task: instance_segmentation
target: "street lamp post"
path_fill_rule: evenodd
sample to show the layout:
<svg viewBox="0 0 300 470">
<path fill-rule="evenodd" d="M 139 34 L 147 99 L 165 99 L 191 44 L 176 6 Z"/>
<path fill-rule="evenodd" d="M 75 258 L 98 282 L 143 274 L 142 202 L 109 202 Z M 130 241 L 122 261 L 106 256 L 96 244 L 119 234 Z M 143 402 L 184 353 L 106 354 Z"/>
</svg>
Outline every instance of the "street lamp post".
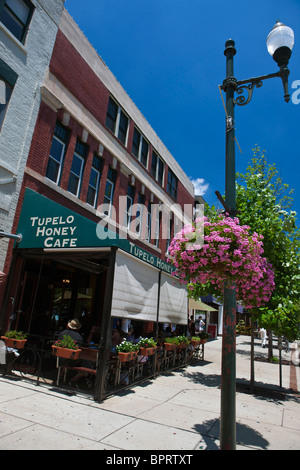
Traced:
<svg viewBox="0 0 300 470">
<path fill-rule="evenodd" d="M 249 103 L 252 97 L 254 87 L 258 88 L 262 86 L 264 80 L 280 76 L 283 84 L 285 101 L 288 102 L 290 98 L 288 91 L 288 80 L 289 70 L 287 66 L 290 58 L 294 42 L 294 34 L 292 29 L 277 21 L 267 38 L 267 49 L 281 69 L 276 73 L 239 81 L 234 76 L 234 62 L 233 58 L 236 53 L 234 40 L 230 39 L 225 43 L 226 69 L 226 77 L 223 83 L 222 88 L 226 94 L 226 154 L 225 177 L 225 201 L 224 206 L 231 217 L 236 216 L 235 158 L 235 126 L 234 113 L 235 105 L 243 106 Z M 224 287 L 223 316 L 222 359 L 221 403 L 220 436 L 220 450 L 235 450 L 236 446 L 236 295 L 234 286 L 227 282 Z M 235 93 L 240 96 L 235 99 Z M 246 97 L 243 92 L 247 92 Z"/>
</svg>

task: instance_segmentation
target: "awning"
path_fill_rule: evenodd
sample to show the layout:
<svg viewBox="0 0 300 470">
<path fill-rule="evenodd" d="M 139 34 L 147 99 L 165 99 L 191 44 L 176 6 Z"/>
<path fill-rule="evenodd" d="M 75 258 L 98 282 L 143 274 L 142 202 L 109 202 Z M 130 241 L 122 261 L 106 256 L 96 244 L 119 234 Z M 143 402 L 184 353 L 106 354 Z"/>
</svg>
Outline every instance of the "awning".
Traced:
<svg viewBox="0 0 300 470">
<path fill-rule="evenodd" d="M 193 299 L 189 299 L 189 308 L 192 309 L 200 310 L 205 311 L 217 311 L 216 309 L 198 300 L 199 301 L 197 301 Z"/>
</svg>

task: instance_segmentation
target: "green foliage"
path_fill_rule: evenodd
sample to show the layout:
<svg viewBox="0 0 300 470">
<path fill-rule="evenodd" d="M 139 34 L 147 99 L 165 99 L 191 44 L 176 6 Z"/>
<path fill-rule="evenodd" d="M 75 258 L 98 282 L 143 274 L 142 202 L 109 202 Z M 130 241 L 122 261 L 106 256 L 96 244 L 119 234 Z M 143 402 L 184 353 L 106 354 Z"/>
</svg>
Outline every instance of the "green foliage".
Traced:
<svg viewBox="0 0 300 470">
<path fill-rule="evenodd" d="M 116 346 L 116 351 L 119 352 L 129 352 L 138 351 L 140 346 L 138 343 L 135 344 L 130 341 L 128 341 L 124 339 L 120 344 Z"/>
<path fill-rule="evenodd" d="M 27 335 L 21 331 L 11 330 L 9 331 L 7 331 L 4 336 L 8 338 L 16 339 L 21 340 L 23 340 L 27 338 Z"/>
<path fill-rule="evenodd" d="M 55 347 L 59 347 L 67 349 L 75 350 L 79 349 L 79 347 L 75 340 L 70 336 L 68 335 L 64 335 L 62 340 L 57 340 L 54 344 Z"/>
<path fill-rule="evenodd" d="M 156 347 L 157 343 L 153 338 L 140 338 L 138 343 L 139 347 L 148 348 Z"/>
<path fill-rule="evenodd" d="M 252 309 L 251 314 L 258 320 L 260 325 L 271 330 L 276 334 L 286 336 L 290 341 L 299 338 L 300 284 L 300 230 L 296 224 L 296 212 L 291 209 L 293 201 L 292 195 L 293 191 L 289 189 L 289 185 L 284 183 L 277 170 L 275 164 L 269 164 L 264 150 L 257 147 L 253 149 L 254 155 L 244 174 L 237 173 L 236 194 L 237 208 L 239 212 L 238 217 L 241 225 L 248 225 L 252 232 L 256 232 L 263 236 L 264 255 L 272 264 L 275 274 L 275 289 L 267 305 L 261 308 Z M 222 301 L 222 294 L 215 284 L 206 283 L 202 285 L 188 285 L 189 297 L 198 298 L 210 294 Z M 205 206 L 205 215 L 214 221 L 217 216 L 217 211 L 215 207 Z"/>
</svg>

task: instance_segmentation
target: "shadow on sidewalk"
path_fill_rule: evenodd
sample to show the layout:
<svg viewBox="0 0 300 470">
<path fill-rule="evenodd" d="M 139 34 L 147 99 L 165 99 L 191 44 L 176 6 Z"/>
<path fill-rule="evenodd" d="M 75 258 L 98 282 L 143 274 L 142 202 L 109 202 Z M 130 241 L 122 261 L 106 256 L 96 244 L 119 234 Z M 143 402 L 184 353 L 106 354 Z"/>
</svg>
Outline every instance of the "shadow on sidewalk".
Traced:
<svg viewBox="0 0 300 470">
<path fill-rule="evenodd" d="M 241 423 L 236 423 L 236 441 L 237 445 L 252 447 L 263 450 L 267 450 L 269 443 L 260 433 L 249 426 Z M 205 421 L 201 424 L 197 424 L 194 426 L 194 430 L 201 435 L 206 444 L 208 450 L 219 450 L 216 440 L 220 440 L 220 419 L 210 419 L 212 420 Z"/>
</svg>

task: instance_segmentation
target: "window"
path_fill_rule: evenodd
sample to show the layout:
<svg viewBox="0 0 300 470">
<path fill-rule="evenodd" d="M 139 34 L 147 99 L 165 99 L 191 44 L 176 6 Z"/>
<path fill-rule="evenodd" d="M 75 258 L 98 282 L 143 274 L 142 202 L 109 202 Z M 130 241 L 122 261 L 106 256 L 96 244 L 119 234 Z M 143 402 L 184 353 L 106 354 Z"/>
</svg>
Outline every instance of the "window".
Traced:
<svg viewBox="0 0 300 470">
<path fill-rule="evenodd" d="M 58 184 L 60 180 L 63 163 L 68 137 L 68 131 L 61 123 L 57 123 L 55 129 L 51 147 L 46 173 L 46 177 Z"/>
<path fill-rule="evenodd" d="M 132 207 L 134 199 L 135 194 L 135 190 L 134 186 L 128 185 L 127 194 L 127 203 L 125 211 L 124 222 L 124 227 L 125 227 L 129 230 L 130 228 L 132 216 Z"/>
<path fill-rule="evenodd" d="M 100 181 L 103 163 L 102 159 L 97 155 L 94 155 L 93 160 L 91 171 L 89 184 L 87 196 L 87 203 L 94 207 L 96 206 L 98 195 Z"/>
<path fill-rule="evenodd" d="M 0 129 L 1 129 L 4 119 L 8 105 L 12 92 L 13 88 L 9 83 L 4 80 L 0 78 Z"/>
<path fill-rule="evenodd" d="M 164 168 L 164 163 L 163 161 L 158 155 L 155 151 L 153 151 L 152 156 L 151 170 L 151 174 L 160 185 L 163 186 Z"/>
<path fill-rule="evenodd" d="M 104 204 L 110 205 L 109 206 L 108 210 L 104 211 L 105 214 L 109 216 L 111 215 L 111 208 L 113 204 L 113 200 L 114 190 L 116 178 L 116 173 L 113 169 L 109 168 L 107 178 L 105 189 L 104 200 Z"/>
<path fill-rule="evenodd" d="M 142 235 L 141 234 L 142 228 L 142 224 L 143 210 L 145 203 L 145 196 L 141 194 L 139 194 L 138 198 L 138 202 L 136 215 L 135 224 L 135 231 L 138 236 Z M 147 234 L 146 232 L 146 236 L 147 238 Z"/>
<path fill-rule="evenodd" d="M 32 3 L 28 0 L 6 0 L 4 3 L 3 0 L 0 3 L 0 20 L 7 28 L 19 41 L 24 42 L 26 34 L 32 15 L 33 11 L 33 7 Z"/>
<path fill-rule="evenodd" d="M 8 107 L 9 102 L 16 82 L 18 77 L 17 73 L 12 69 L 0 58 L 0 129 L 1 129 Z M 0 1 L 0 6 L 1 4 L 1 0 Z M 1 11 L 1 6 L 0 8 Z"/>
<path fill-rule="evenodd" d="M 151 203 L 149 203 L 148 208 L 147 218 L 146 223 L 146 227 L 145 240 L 149 242 L 150 244 L 151 240 Z"/>
<path fill-rule="evenodd" d="M 149 145 L 148 143 L 139 131 L 135 128 L 134 131 L 132 146 L 132 152 L 135 157 L 147 168 L 147 164 L 148 156 Z"/>
<path fill-rule="evenodd" d="M 110 97 L 109 101 L 107 113 L 106 118 L 106 123 L 107 127 L 111 130 L 124 145 L 126 145 L 127 136 L 128 130 L 129 119 L 118 104 Z"/>
<path fill-rule="evenodd" d="M 77 197 L 79 197 L 80 192 L 84 166 L 87 149 L 85 145 L 81 141 L 77 140 L 74 153 L 73 158 L 70 174 L 68 186 L 68 191 L 75 195 Z"/>
<path fill-rule="evenodd" d="M 168 171 L 168 175 L 167 190 L 168 194 L 175 200 L 177 200 L 177 190 L 178 180 L 174 173 L 169 169 Z"/>
</svg>

